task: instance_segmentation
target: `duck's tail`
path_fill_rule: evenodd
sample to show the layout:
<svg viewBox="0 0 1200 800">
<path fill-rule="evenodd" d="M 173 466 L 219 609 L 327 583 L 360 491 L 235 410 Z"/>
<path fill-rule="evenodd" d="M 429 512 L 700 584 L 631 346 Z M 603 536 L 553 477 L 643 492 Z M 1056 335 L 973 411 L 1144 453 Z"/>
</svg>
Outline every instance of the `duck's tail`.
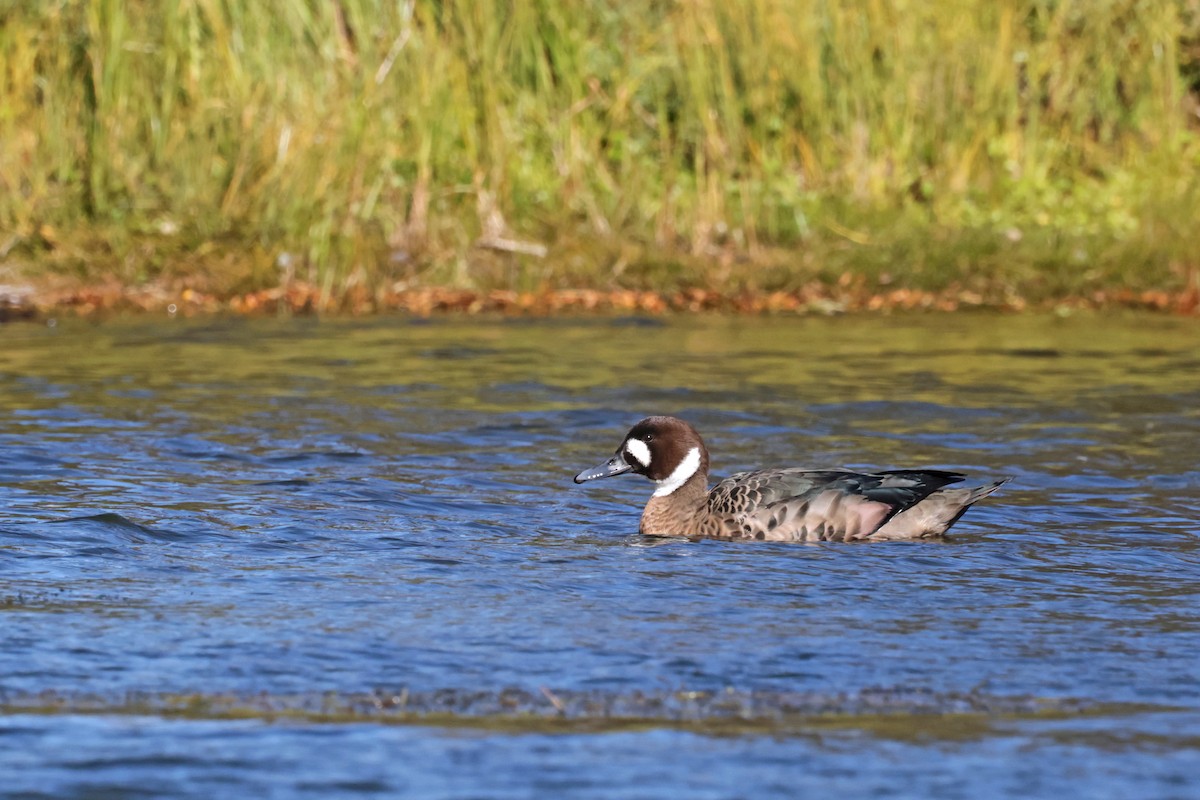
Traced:
<svg viewBox="0 0 1200 800">
<path fill-rule="evenodd" d="M 942 536 L 966 511 L 975 502 L 990 495 L 1013 478 L 1004 478 L 975 488 L 944 488 L 932 493 L 915 505 L 895 515 L 867 538 L 872 540 L 928 538 Z"/>
<path fill-rule="evenodd" d="M 977 501 L 994 493 L 997 489 L 1013 480 L 1012 476 L 1007 476 L 1003 478 L 976 488 L 963 490 L 969 493 L 966 505 L 969 506 Z"/>
</svg>

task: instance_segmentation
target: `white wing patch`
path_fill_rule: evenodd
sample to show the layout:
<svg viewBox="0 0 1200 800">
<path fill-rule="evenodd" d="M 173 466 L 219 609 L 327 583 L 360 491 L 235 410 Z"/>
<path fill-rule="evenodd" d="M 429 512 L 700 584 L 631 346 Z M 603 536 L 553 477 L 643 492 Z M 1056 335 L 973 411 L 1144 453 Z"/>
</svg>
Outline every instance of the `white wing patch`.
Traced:
<svg viewBox="0 0 1200 800">
<path fill-rule="evenodd" d="M 663 497 L 671 494 L 693 477 L 701 466 L 701 453 L 699 447 L 692 447 L 673 472 L 666 478 L 660 481 L 656 481 L 658 488 L 654 491 L 653 496 L 658 497 Z"/>
<path fill-rule="evenodd" d="M 625 442 L 624 449 L 627 454 L 635 460 L 644 468 L 648 468 L 651 461 L 651 454 L 648 446 L 643 441 L 636 439 L 629 439 Z"/>
</svg>

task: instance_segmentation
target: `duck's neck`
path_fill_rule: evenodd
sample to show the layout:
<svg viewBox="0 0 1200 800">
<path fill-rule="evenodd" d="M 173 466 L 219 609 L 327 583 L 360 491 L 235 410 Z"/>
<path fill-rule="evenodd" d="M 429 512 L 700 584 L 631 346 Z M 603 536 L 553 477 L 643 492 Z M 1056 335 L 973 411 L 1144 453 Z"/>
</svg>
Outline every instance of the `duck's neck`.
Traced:
<svg viewBox="0 0 1200 800">
<path fill-rule="evenodd" d="M 668 494 L 660 495 L 656 493 L 648 502 L 641 517 L 640 534 L 654 536 L 687 536 L 697 534 L 696 523 L 707 504 L 707 470 L 698 470 L 688 480 Z"/>
</svg>

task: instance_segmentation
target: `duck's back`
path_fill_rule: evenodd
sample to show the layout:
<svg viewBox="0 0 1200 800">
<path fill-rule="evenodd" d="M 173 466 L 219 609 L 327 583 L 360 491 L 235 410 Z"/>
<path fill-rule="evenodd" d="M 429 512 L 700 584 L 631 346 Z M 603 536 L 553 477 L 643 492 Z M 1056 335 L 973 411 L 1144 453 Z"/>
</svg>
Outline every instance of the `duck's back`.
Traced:
<svg viewBox="0 0 1200 800">
<path fill-rule="evenodd" d="M 704 535 L 789 541 L 850 540 L 867 538 L 894 515 L 915 505 L 944 486 L 963 480 L 963 475 L 939 470 L 900 470 L 866 473 L 837 469 L 818 470 L 791 468 L 738 473 L 718 483 L 708 495 Z"/>
</svg>

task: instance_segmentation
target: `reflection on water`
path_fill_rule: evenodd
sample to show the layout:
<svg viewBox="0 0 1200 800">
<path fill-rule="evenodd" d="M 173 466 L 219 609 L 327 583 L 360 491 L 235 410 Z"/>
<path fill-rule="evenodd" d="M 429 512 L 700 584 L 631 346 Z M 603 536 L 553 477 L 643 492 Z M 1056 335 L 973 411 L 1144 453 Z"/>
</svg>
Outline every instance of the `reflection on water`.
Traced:
<svg viewBox="0 0 1200 800">
<path fill-rule="evenodd" d="M 1192 712 L 1057 723 L 1029 721 L 983 736 L 949 761 L 941 748 L 912 742 L 870 745 L 893 754 L 841 778 L 857 794 L 907 779 L 916 796 L 957 796 L 998 784 L 1028 796 L 1061 794 L 1063 769 L 1127 796 L 1178 793 L 1198 780 L 1200 664 L 1200 333 L 1191 322 L 1143 316 L 1055 319 L 980 315 L 864 319 L 458 320 L 122 322 L 0 329 L 0 695 L 21 699 L 51 690 L 119 704 L 130 692 L 299 695 L 372 691 L 595 692 L 614 698 L 683 691 L 808 692 L 834 697 L 883 687 L 1180 707 Z M 653 786 L 689 785 L 697 796 L 788 794 L 815 773 L 831 781 L 870 730 L 712 746 L 693 733 L 668 729 L 603 737 L 482 734 L 477 747 L 446 733 L 355 725 L 281 730 L 255 723 L 0 716 L 0 732 L 36 784 L 78 794 L 77 764 L 51 749 L 66 737 L 110 790 L 129 780 L 155 794 L 186 795 L 223 782 L 254 794 L 268 777 L 246 751 L 296 761 L 323 740 L 355 764 L 382 746 L 421 750 L 424 767 L 292 778 L 280 796 L 363 794 L 407 788 L 427 794 L 533 794 L 558 791 L 641 797 Z M 1017 480 L 966 516 L 949 542 L 814 546 L 708 542 L 646 543 L 634 534 L 649 485 L 633 476 L 576 488 L 570 476 L 608 453 L 631 422 L 651 412 L 684 415 L 707 435 L 716 475 L 765 465 L 950 466 L 982 479 L 1013 474 Z M 210 753 L 158 787 L 135 764 L 171 757 L 172 746 L 149 747 L 128 726 Z M 491 769 L 492 783 L 439 782 L 436 767 L 462 758 Z M 986 784 L 1016 751 L 1026 770 Z M 602 767 L 637 750 L 624 772 Z M 717 767 L 712 748 L 741 759 Z"/>
</svg>

